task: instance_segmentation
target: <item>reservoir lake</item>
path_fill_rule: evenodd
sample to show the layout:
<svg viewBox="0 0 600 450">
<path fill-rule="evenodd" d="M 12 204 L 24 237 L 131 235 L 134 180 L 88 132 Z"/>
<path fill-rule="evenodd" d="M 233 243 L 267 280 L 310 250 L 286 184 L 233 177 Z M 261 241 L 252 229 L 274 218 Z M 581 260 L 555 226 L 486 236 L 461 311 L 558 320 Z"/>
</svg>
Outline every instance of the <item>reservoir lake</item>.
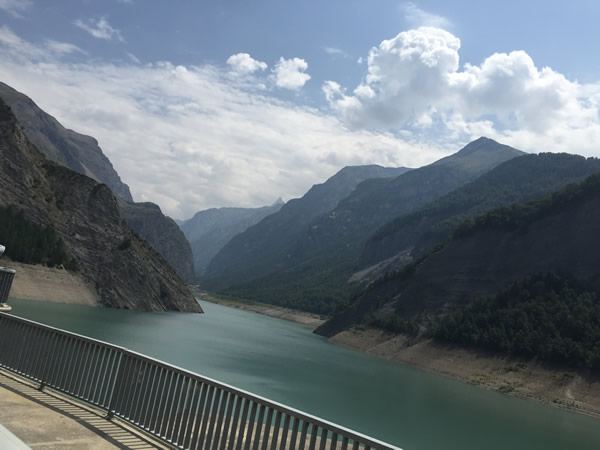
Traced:
<svg viewBox="0 0 600 450">
<path fill-rule="evenodd" d="M 485 450 L 528 449 L 553 450 L 600 450 L 600 420 L 494 392 L 446 377 L 388 361 L 336 345 L 314 334 L 305 326 L 251 312 L 205 302 L 201 302 L 206 314 L 191 314 L 168 312 L 150 313 L 11 299 L 14 315 L 119 345 L 296 408 L 393 444 L 407 450 Z"/>
</svg>

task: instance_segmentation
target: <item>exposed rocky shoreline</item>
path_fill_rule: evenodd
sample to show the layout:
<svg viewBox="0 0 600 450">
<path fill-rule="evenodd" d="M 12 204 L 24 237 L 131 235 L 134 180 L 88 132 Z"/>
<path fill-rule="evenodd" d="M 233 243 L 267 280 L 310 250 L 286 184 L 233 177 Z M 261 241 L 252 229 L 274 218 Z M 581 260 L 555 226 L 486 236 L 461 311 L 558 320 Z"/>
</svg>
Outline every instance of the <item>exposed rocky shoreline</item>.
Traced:
<svg viewBox="0 0 600 450">
<path fill-rule="evenodd" d="M 595 417 L 600 419 L 600 379 L 597 375 L 564 367 L 516 358 L 497 356 L 487 353 L 439 343 L 429 339 L 410 345 L 405 336 L 396 335 L 375 329 L 342 331 L 329 339 L 332 342 L 394 361 L 455 378 L 468 383 L 517 397 L 531 399 L 542 403 L 567 409 Z"/>
<path fill-rule="evenodd" d="M 216 297 L 199 290 L 191 287 L 192 292 L 200 300 L 235 308 L 254 312 L 281 319 L 290 321 L 311 327 L 314 330 L 325 322 L 319 315 L 278 306 L 250 301 L 233 300 Z"/>
</svg>

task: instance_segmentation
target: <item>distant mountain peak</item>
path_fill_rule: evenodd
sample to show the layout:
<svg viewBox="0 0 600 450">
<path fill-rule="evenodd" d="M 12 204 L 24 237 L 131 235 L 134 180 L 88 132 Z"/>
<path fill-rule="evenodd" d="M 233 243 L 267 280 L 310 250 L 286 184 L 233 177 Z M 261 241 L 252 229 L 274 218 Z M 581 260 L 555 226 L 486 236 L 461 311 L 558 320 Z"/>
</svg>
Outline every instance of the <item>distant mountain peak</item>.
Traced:
<svg viewBox="0 0 600 450">
<path fill-rule="evenodd" d="M 285 204 L 284 200 L 280 197 L 278 197 L 278 198 L 275 202 L 270 205 L 270 206 L 274 206 L 281 205 Z"/>
<path fill-rule="evenodd" d="M 464 146 L 457 154 L 465 155 L 470 154 L 476 152 L 483 151 L 492 152 L 497 150 L 500 148 L 504 148 L 509 147 L 494 140 L 483 136 Z"/>
</svg>

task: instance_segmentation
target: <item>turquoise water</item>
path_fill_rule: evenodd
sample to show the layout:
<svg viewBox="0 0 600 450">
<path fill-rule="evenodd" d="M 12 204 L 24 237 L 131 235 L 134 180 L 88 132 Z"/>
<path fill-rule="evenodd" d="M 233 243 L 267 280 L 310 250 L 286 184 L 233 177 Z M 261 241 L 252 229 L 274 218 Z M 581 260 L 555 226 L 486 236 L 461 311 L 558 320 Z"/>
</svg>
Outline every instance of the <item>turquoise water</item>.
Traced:
<svg viewBox="0 0 600 450">
<path fill-rule="evenodd" d="M 11 299 L 13 314 L 126 347 L 294 407 L 399 446 L 407 450 L 452 449 L 530 449 L 557 450 L 600 449 L 600 421 L 585 416 L 492 392 L 445 377 L 387 361 L 331 344 L 304 326 L 254 313 L 203 302 L 204 314 L 162 313 L 145 313 Z"/>
</svg>

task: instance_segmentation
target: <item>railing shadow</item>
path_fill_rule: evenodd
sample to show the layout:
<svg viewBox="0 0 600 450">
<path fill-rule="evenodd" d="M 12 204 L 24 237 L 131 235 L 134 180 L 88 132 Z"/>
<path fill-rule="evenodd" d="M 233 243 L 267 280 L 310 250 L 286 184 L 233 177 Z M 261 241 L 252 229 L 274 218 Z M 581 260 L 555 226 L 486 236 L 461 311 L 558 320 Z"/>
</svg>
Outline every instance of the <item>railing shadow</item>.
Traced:
<svg viewBox="0 0 600 450">
<path fill-rule="evenodd" d="M 148 449 L 165 448 L 152 442 L 117 422 L 107 420 L 104 413 L 75 403 L 54 392 L 46 390 L 39 390 L 37 385 L 0 370 L 0 387 L 12 392 L 37 404 L 70 418 L 116 447 L 122 449 L 136 449 L 143 450 Z"/>
</svg>

